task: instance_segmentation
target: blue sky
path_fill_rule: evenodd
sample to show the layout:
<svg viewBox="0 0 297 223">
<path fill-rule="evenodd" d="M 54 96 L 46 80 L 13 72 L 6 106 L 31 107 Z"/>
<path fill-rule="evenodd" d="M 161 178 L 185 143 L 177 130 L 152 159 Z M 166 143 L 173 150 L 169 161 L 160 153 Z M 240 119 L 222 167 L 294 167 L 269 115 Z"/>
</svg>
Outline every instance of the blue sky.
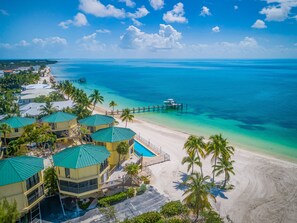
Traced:
<svg viewBox="0 0 297 223">
<path fill-rule="evenodd" d="M 136 57 L 145 58 L 297 58 L 297 0 L 183 0 L 59 0 L 0 0 L 0 58 L 132 58 Z"/>
</svg>

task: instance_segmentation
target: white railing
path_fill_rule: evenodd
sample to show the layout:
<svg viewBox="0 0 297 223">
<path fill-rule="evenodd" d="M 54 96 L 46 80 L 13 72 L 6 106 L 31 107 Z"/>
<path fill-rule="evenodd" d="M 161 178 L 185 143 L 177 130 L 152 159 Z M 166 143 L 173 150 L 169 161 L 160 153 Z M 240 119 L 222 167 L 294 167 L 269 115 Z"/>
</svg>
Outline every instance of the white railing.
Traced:
<svg viewBox="0 0 297 223">
<path fill-rule="evenodd" d="M 162 151 L 161 147 L 159 147 L 150 142 L 151 141 L 144 138 L 138 134 L 137 134 L 135 138 L 146 146 L 156 154 L 158 156 L 152 157 L 151 157 L 148 159 L 144 160 L 143 164 L 144 166 L 148 166 L 164 162 L 169 161 L 170 161 L 170 155 Z"/>
</svg>

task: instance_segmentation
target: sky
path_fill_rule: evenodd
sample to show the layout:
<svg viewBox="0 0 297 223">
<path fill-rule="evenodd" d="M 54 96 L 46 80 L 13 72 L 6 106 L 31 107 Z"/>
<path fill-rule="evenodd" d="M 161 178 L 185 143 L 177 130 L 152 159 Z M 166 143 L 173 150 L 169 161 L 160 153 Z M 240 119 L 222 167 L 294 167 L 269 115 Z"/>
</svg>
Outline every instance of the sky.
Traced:
<svg viewBox="0 0 297 223">
<path fill-rule="evenodd" d="M 297 58 L 297 0 L 141 0 L 4 0 L 0 0 L 0 58 L 106 58 Z"/>
</svg>

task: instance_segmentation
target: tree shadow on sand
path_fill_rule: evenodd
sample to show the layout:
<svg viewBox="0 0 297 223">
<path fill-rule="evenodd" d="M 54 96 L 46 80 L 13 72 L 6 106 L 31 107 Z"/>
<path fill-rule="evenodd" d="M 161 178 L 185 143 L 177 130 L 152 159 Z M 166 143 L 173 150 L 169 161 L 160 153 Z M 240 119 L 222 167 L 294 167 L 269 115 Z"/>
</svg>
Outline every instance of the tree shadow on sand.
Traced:
<svg viewBox="0 0 297 223">
<path fill-rule="evenodd" d="M 185 180 L 187 179 L 188 175 L 187 173 L 181 172 L 180 173 L 180 180 L 178 181 L 172 182 L 175 184 L 174 188 L 178 190 L 184 191 L 188 188 L 187 187 L 184 183 Z"/>
</svg>

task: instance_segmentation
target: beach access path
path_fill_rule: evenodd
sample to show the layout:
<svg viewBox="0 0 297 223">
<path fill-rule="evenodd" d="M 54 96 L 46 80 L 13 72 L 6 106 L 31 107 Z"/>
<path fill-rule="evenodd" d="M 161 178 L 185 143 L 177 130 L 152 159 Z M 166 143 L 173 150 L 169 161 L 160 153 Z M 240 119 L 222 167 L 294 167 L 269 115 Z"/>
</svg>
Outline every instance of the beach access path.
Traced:
<svg viewBox="0 0 297 223">
<path fill-rule="evenodd" d="M 223 217 L 229 216 L 232 221 L 236 223 L 252 223 L 256 222 L 267 223 L 295 223 L 297 218 L 297 164 L 281 160 L 268 156 L 247 151 L 236 147 L 234 158 L 235 162 L 234 167 L 236 175 L 231 177 L 231 182 L 235 187 L 233 190 L 225 193 L 226 198 L 217 197 L 216 202 L 213 206 Z M 153 124 L 143 120 L 135 119 L 132 123 L 128 123 L 128 127 L 137 133 L 141 133 L 141 136 L 149 140 L 154 144 L 162 147 L 162 150 L 170 155 L 171 160 L 157 165 L 150 166 L 152 173 L 151 184 L 158 189 L 158 191 L 173 200 L 182 199 L 183 190 L 179 189 L 179 184 L 186 174 L 186 166 L 181 164 L 181 160 L 186 154 L 183 148 L 184 143 L 189 135 L 166 127 Z M 212 170 L 209 157 L 203 163 L 203 170 L 205 174 L 211 175 Z M 98 107 L 95 112 L 104 113 L 104 109 Z M 119 119 L 120 126 L 125 126 Z"/>
</svg>

